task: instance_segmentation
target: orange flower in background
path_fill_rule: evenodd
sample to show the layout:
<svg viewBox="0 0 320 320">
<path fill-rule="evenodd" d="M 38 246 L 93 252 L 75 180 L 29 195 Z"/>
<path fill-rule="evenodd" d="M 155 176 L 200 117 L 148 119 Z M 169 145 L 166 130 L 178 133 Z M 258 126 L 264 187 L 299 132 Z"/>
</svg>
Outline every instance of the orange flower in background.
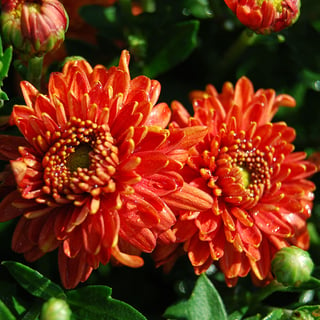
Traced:
<svg viewBox="0 0 320 320">
<path fill-rule="evenodd" d="M 272 123 L 270 122 L 280 106 L 295 106 L 294 98 L 284 94 L 278 95 L 271 89 L 254 91 L 252 84 L 247 78 L 242 77 L 233 88 L 232 83 L 225 83 L 221 94 L 211 85 L 207 86 L 206 91 L 193 91 L 191 95 L 195 116 L 190 116 L 186 109 L 178 102 L 172 102 L 173 120 L 170 127 L 190 127 L 202 125 L 208 125 L 208 133 L 204 140 L 189 150 L 189 158 L 183 174 L 186 181 L 211 195 L 213 202 L 213 207 L 202 212 L 180 212 L 177 222 L 173 228 L 177 243 L 167 246 L 159 245 L 154 257 L 158 264 L 172 264 L 177 257 L 182 244 L 197 274 L 206 271 L 213 262 L 217 263 L 224 274 L 228 286 L 236 285 L 238 277 L 245 277 L 250 271 L 255 284 L 264 284 L 271 278 L 270 263 L 273 256 L 280 248 L 294 245 L 307 250 L 309 243 L 309 237 L 305 221 L 310 217 L 313 197 L 314 184 L 306 179 L 315 172 L 315 166 L 305 159 L 305 152 L 294 152 L 294 147 L 292 143 L 295 138 L 295 131 L 283 122 Z"/>
<path fill-rule="evenodd" d="M 230 9 L 235 13 L 240 22 L 257 33 L 267 34 L 280 31 L 292 25 L 298 19 L 300 12 L 300 0 L 225 0 L 225 2 Z"/>
<path fill-rule="evenodd" d="M 159 237 L 164 241 L 174 240 L 174 236 L 169 228 L 175 223 L 175 210 L 203 210 L 212 206 L 212 199 L 204 192 L 186 184 L 178 172 L 187 160 L 188 149 L 203 138 L 208 130 L 204 126 L 182 129 L 165 129 L 171 116 L 168 106 L 164 103 L 156 104 L 160 91 L 160 84 L 142 75 L 131 80 L 128 68 L 129 56 L 128 51 L 123 51 L 118 66 L 107 69 L 99 64 L 93 68 L 84 60 L 72 61 L 65 64 L 62 73 L 54 73 L 50 76 L 47 95 L 40 94 L 30 83 L 23 81 L 21 85 L 26 104 L 14 106 L 11 119 L 21 132 L 24 137 L 0 136 L 1 144 L 0 154 L 3 159 L 11 159 L 11 166 L 18 188 L 6 196 L 0 205 L 0 222 L 21 216 L 13 236 L 12 249 L 25 255 L 26 260 L 33 261 L 58 247 L 59 253 L 59 268 L 63 285 L 69 289 L 88 278 L 92 270 L 111 259 L 127 266 L 138 267 L 144 264 L 139 252 L 152 252 Z"/>
</svg>

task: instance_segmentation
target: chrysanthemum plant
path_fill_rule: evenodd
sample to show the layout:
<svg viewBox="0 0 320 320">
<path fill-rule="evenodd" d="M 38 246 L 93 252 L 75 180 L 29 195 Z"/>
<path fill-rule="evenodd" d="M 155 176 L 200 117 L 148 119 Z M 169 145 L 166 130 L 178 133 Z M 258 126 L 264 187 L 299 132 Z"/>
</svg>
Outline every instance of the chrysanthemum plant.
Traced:
<svg viewBox="0 0 320 320">
<path fill-rule="evenodd" d="M 29 319 L 49 320 L 94 319 L 140 320 L 147 319 L 227 320 L 294 319 L 320 319 L 320 236 L 319 171 L 320 138 L 319 122 L 320 116 L 320 7 L 318 1 L 272 0 L 143 0 L 19 1 L 3 0 L 1 4 L 2 42 L 0 49 L 0 244 L 0 320 Z"/>
</svg>

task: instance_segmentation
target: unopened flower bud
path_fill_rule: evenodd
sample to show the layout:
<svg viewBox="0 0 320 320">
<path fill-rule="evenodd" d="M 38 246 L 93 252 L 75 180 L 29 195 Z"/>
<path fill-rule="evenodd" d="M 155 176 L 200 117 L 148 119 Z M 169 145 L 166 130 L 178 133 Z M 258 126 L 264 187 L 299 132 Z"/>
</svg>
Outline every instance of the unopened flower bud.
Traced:
<svg viewBox="0 0 320 320">
<path fill-rule="evenodd" d="M 61 299 L 53 298 L 51 298 L 43 305 L 41 313 L 41 320 L 70 320 L 71 318 L 71 311 L 66 301 Z"/>
<path fill-rule="evenodd" d="M 290 26 L 298 19 L 300 12 L 300 0 L 225 0 L 225 2 L 230 9 L 236 14 L 240 22 L 257 33 L 264 34 L 268 34 L 272 32 L 277 32 Z"/>
<path fill-rule="evenodd" d="M 300 284 L 309 280 L 311 276 L 314 266 L 313 262 L 308 252 L 294 246 L 283 248 L 276 253 L 272 261 L 272 271 L 275 276 L 277 281 L 285 285 L 295 286 L 299 286 Z"/>
<path fill-rule="evenodd" d="M 64 40 L 65 33 L 68 26 L 68 16 L 62 4 L 57 0 L 2 0 L 2 12 L 1 17 L 2 33 L 3 39 L 7 44 L 12 45 L 15 50 L 20 53 L 21 57 L 27 59 L 36 56 L 41 56 L 50 51 L 57 49 Z"/>
</svg>

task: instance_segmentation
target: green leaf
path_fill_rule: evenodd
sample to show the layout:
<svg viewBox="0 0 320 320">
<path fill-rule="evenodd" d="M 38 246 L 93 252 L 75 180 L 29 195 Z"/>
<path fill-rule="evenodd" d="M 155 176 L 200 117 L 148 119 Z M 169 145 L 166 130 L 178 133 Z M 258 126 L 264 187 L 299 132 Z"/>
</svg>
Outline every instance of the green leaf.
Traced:
<svg viewBox="0 0 320 320">
<path fill-rule="evenodd" d="M 63 298 L 65 297 L 63 290 L 57 285 L 52 282 L 47 278 L 42 275 L 37 271 L 29 267 L 17 262 L 11 261 L 5 261 L 1 263 L 7 268 L 10 273 L 20 285 L 32 295 L 47 300 L 52 297 Z"/>
<path fill-rule="evenodd" d="M 248 306 L 245 306 L 244 309 L 245 309 L 244 311 L 240 310 L 237 310 L 228 315 L 228 320 L 238 320 L 242 319 L 245 313 L 248 310 Z"/>
<path fill-rule="evenodd" d="M 118 13 L 116 7 L 110 6 L 112 7 L 104 8 L 103 6 L 97 5 L 87 5 L 80 8 L 79 12 L 82 18 L 89 24 L 93 26 L 98 29 L 102 28 L 106 28 L 111 24 L 118 24 Z"/>
<path fill-rule="evenodd" d="M 22 319 L 23 320 L 38 320 L 39 318 L 40 313 L 41 309 L 41 304 L 38 302 L 37 302 L 32 305 L 32 306 L 24 315 Z"/>
<path fill-rule="evenodd" d="M 72 311 L 72 319 L 90 320 L 94 319 L 105 320 L 146 320 L 146 318 L 138 311 L 129 305 L 121 301 L 111 298 L 111 288 L 104 286 L 100 286 L 89 286 L 67 292 L 67 301 Z"/>
<path fill-rule="evenodd" d="M 187 14 L 190 12 L 194 17 L 201 19 L 211 18 L 213 16 L 213 12 L 211 10 L 210 5 L 208 0 L 185 0 L 184 6 L 185 8 L 184 13 Z"/>
<path fill-rule="evenodd" d="M 146 64 L 143 69 L 143 74 L 152 78 L 159 74 L 164 72 L 170 69 L 187 58 L 197 45 L 197 35 L 199 27 L 199 21 L 195 20 L 191 20 L 189 21 L 175 24 L 171 28 L 167 28 L 163 33 L 152 36 L 158 41 L 149 41 L 149 44 L 155 46 L 148 52 L 147 56 L 150 60 L 146 62 Z"/>
<path fill-rule="evenodd" d="M 18 284 L 7 281 L 0 281 L 0 300 L 13 312 L 15 316 L 23 314 L 26 310 L 26 304 L 23 298 L 19 297 L 17 291 Z M 0 319 L 2 319 L 1 316 Z"/>
<path fill-rule="evenodd" d="M 307 319 L 320 319 L 320 305 L 315 305 L 311 306 L 303 306 L 295 310 L 292 317 L 292 320 Z"/>
<path fill-rule="evenodd" d="M 2 55 L 0 60 L 1 62 L 0 67 L 1 65 L 0 72 L 0 77 L 2 81 L 3 79 L 3 78 L 7 77 L 11 62 L 12 58 L 12 54 L 13 50 L 12 47 L 8 47 L 5 51 L 3 55 Z"/>
<path fill-rule="evenodd" d="M 15 320 L 16 318 L 10 311 L 3 302 L 4 301 L 0 300 L 0 319 L 11 320 Z"/>
<path fill-rule="evenodd" d="M 283 310 L 281 309 L 276 309 L 271 312 L 265 317 L 261 320 L 279 320 L 283 319 L 283 317 L 285 314 Z"/>
<path fill-rule="evenodd" d="M 168 308 L 165 312 L 164 317 L 172 319 L 200 320 L 226 320 L 227 316 L 223 302 L 219 294 L 209 279 L 204 274 L 199 277 L 197 281 L 194 289 L 189 300 L 180 302 Z"/>
</svg>

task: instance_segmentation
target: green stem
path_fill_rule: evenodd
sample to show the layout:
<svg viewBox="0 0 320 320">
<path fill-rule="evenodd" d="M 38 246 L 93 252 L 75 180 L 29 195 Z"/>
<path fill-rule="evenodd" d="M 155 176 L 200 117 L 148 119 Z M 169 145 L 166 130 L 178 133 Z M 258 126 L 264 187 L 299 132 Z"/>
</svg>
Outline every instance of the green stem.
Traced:
<svg viewBox="0 0 320 320">
<path fill-rule="evenodd" d="M 244 53 L 248 46 L 251 46 L 255 41 L 257 37 L 257 34 L 252 31 L 248 29 L 246 29 L 242 31 L 242 32 L 236 40 L 229 48 L 226 52 L 223 58 L 223 60 L 221 66 L 222 71 L 224 72 L 230 69 L 235 63 L 243 53 Z"/>
<path fill-rule="evenodd" d="M 28 81 L 32 83 L 36 88 L 40 90 L 42 75 L 43 60 L 43 56 L 39 57 L 34 57 L 29 60 L 28 65 L 26 77 Z"/>
<path fill-rule="evenodd" d="M 285 290 L 286 287 L 284 286 L 280 283 L 274 280 L 275 281 L 270 282 L 270 284 L 265 287 L 261 288 L 259 292 L 254 296 L 254 304 L 262 301 L 273 293 Z"/>
</svg>

